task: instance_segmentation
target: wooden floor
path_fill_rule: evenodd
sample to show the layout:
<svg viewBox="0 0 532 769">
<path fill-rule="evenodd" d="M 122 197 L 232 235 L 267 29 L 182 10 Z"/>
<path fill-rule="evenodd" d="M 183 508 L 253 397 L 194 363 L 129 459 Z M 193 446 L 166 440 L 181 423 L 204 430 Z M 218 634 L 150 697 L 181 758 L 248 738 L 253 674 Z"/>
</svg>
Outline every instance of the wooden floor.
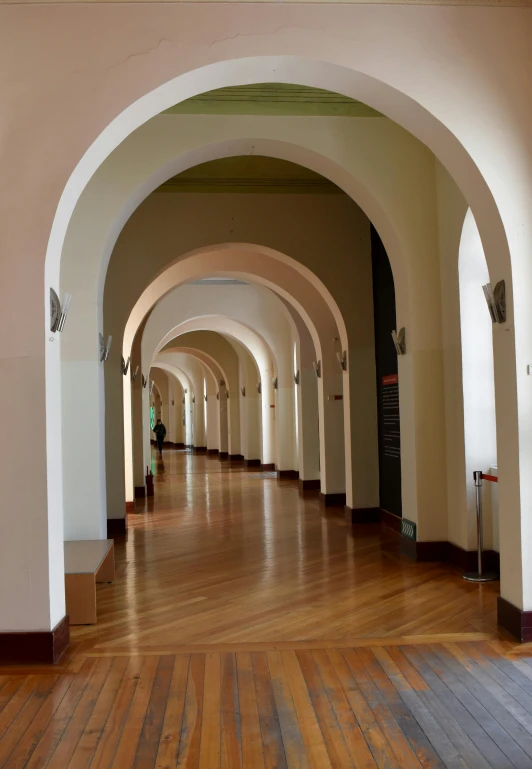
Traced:
<svg viewBox="0 0 532 769">
<path fill-rule="evenodd" d="M 0 669 L 0 768 L 45 767 L 105 769 L 182 767 L 212 769 L 244 767 L 428 769 L 532 769 L 532 653 L 496 631 L 495 619 L 496 584 L 480 586 L 463 582 L 459 573 L 444 565 L 411 563 L 399 557 L 391 540 L 376 527 L 348 527 L 339 511 L 322 511 L 315 499 L 300 500 L 295 485 L 200 457 L 169 451 L 157 470 L 155 503 L 131 516 L 127 542 L 117 542 L 117 581 L 98 588 L 98 625 L 72 628 L 72 646 L 56 667 Z"/>
</svg>

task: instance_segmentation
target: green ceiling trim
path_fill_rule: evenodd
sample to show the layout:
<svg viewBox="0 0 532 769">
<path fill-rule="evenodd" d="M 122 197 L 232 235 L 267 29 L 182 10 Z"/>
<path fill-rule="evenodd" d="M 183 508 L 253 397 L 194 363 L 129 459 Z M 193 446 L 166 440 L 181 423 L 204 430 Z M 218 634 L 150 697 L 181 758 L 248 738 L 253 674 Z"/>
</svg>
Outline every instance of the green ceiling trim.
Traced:
<svg viewBox="0 0 532 769">
<path fill-rule="evenodd" d="M 363 103 L 339 94 L 325 90 L 289 84 L 267 83 L 224 88 L 203 93 L 182 102 L 166 110 L 163 114 L 255 115 L 284 116 L 324 116 L 347 117 L 383 117 L 380 113 Z"/>
<path fill-rule="evenodd" d="M 172 193 L 258 193 L 289 194 L 343 194 L 339 188 L 327 179 L 311 170 L 294 163 L 277 158 L 251 155 L 224 158 L 207 162 L 191 168 L 172 178 L 159 187 L 155 192 Z"/>
<path fill-rule="evenodd" d="M 212 179 L 196 180 L 176 180 L 172 179 L 158 188 L 155 192 L 164 193 L 230 193 L 295 194 L 342 194 L 341 190 L 330 182 L 306 182 L 295 180 L 291 181 L 283 180 L 271 180 L 265 181 L 260 179 L 250 180 L 231 179 L 223 180 Z"/>
</svg>

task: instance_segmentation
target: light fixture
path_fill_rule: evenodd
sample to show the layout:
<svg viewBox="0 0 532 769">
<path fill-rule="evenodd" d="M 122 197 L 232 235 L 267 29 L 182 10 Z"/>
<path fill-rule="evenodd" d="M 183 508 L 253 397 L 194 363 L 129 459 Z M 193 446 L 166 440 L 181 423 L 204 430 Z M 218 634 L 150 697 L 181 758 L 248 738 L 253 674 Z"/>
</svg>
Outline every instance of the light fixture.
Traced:
<svg viewBox="0 0 532 769">
<path fill-rule="evenodd" d="M 399 330 L 399 333 L 394 329 L 391 333 L 393 341 L 396 351 L 399 356 L 406 354 L 406 333 L 404 327 Z"/>
<path fill-rule="evenodd" d="M 186 402 L 185 397 L 183 397 L 182 402 L 182 403 L 184 406 Z"/>
<path fill-rule="evenodd" d="M 322 373 L 321 368 L 321 360 L 320 360 L 316 362 L 313 362 L 313 367 L 317 378 L 321 378 Z"/>
<path fill-rule="evenodd" d="M 136 379 L 138 375 L 139 370 L 139 366 L 137 365 L 134 371 L 133 370 L 131 367 L 130 377 L 131 375 L 131 380 L 133 383 Z"/>
<path fill-rule="evenodd" d="M 194 395 L 192 398 L 192 403 L 195 404 L 196 400 Z"/>
<path fill-rule="evenodd" d="M 299 368 L 298 370 L 294 375 L 294 381 L 295 385 L 299 385 L 300 381 L 300 373 Z"/>
<path fill-rule="evenodd" d="M 130 363 L 130 357 L 128 357 L 127 361 L 125 361 L 123 355 L 121 359 L 122 371 L 123 375 L 126 376 L 128 372 Z"/>
<path fill-rule="evenodd" d="M 229 396 L 229 392 L 230 391 L 226 390 L 226 400 L 229 400 L 230 394 Z"/>
<path fill-rule="evenodd" d="M 493 323 L 497 323 L 501 324 L 506 322 L 506 310 L 505 287 L 505 280 L 500 280 L 493 289 L 490 282 L 482 287 L 490 315 Z"/>
<path fill-rule="evenodd" d="M 108 359 L 111 347 L 112 341 L 112 337 L 113 336 L 109 335 L 107 341 L 107 346 L 105 343 L 104 337 L 100 332 L 99 337 L 100 361 L 105 363 Z"/>
<path fill-rule="evenodd" d="M 142 376 L 142 386 L 144 390 L 147 386 L 148 382 L 148 378 L 143 375 Z"/>
<path fill-rule="evenodd" d="M 206 395 L 204 395 L 204 401 L 207 402 L 208 398 L 208 396 Z"/>
<path fill-rule="evenodd" d="M 241 393 L 243 397 L 246 397 L 246 388 L 245 386 L 241 388 Z"/>
<path fill-rule="evenodd" d="M 272 383 L 273 383 L 274 390 L 277 390 L 278 388 L 278 378 L 276 377 L 272 379 Z"/>
<path fill-rule="evenodd" d="M 337 359 L 342 371 L 347 371 L 347 353 L 348 352 L 344 351 L 342 353 L 338 352 L 336 354 Z"/>
<path fill-rule="evenodd" d="M 62 307 L 58 296 L 54 289 L 50 288 L 50 328 L 51 332 L 62 332 L 64 328 L 68 312 L 71 299 L 71 294 L 66 292 Z"/>
<path fill-rule="evenodd" d="M 220 394 L 218 390 L 216 397 L 219 402 L 220 399 Z"/>
<path fill-rule="evenodd" d="M 261 394 L 262 390 L 262 386 L 260 380 L 257 384 L 257 390 L 258 394 Z"/>
<path fill-rule="evenodd" d="M 219 383 L 221 387 L 225 386 L 225 380 L 221 379 L 220 381 L 219 379 Z"/>
<path fill-rule="evenodd" d="M 153 380 L 151 380 L 150 383 L 149 394 L 151 395 L 153 391 L 154 385 L 155 384 Z"/>
<path fill-rule="evenodd" d="M 175 402 L 173 398 L 171 401 L 171 405 L 174 406 L 175 404 Z"/>
</svg>

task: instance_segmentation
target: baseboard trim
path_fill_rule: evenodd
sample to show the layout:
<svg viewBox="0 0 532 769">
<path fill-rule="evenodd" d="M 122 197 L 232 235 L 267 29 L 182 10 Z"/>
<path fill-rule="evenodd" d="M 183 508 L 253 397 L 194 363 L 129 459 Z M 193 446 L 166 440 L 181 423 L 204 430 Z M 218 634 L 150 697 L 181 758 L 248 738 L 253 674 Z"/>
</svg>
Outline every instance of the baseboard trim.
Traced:
<svg viewBox="0 0 532 769">
<path fill-rule="evenodd" d="M 146 487 L 144 486 L 138 486 L 134 487 L 134 495 L 135 499 L 144 499 L 146 496 Z"/>
<path fill-rule="evenodd" d="M 464 572 L 477 570 L 477 550 L 468 551 L 448 541 L 413 541 L 401 535 L 401 518 L 381 509 L 381 525 L 385 526 L 388 531 L 392 531 L 397 535 L 401 553 L 416 562 L 446 562 L 454 565 Z M 484 550 L 483 555 L 483 570 L 499 573 L 500 569 L 500 554 L 492 550 Z"/>
<path fill-rule="evenodd" d="M 69 619 L 66 615 L 51 631 L 4 632 L 0 633 L 0 664 L 4 665 L 23 664 L 53 664 L 57 662 L 69 645 L 70 641 Z"/>
<path fill-rule="evenodd" d="M 207 456 L 216 457 L 217 457 L 219 453 L 219 449 L 207 449 Z"/>
<path fill-rule="evenodd" d="M 277 476 L 278 480 L 282 480 L 299 481 L 299 472 L 294 470 L 277 470 Z"/>
<path fill-rule="evenodd" d="M 344 509 L 346 520 L 351 523 L 356 525 L 361 524 L 372 524 L 379 523 L 382 519 L 382 512 L 380 508 L 352 508 L 346 505 Z"/>
<path fill-rule="evenodd" d="M 261 460 L 259 459 L 244 459 L 244 463 L 245 467 L 249 469 L 253 469 L 257 468 L 260 469 L 261 465 Z"/>
<path fill-rule="evenodd" d="M 229 455 L 227 451 L 224 452 L 220 451 L 219 452 L 218 457 L 221 461 L 225 461 L 228 460 Z"/>
<path fill-rule="evenodd" d="M 194 446 L 193 449 L 193 453 L 196 454 L 206 454 L 207 452 L 207 447 L 205 446 Z"/>
<path fill-rule="evenodd" d="M 502 627 L 521 643 L 527 643 L 532 641 L 532 611 L 524 611 L 515 606 L 505 599 L 500 596 L 497 599 L 497 623 Z"/>
<path fill-rule="evenodd" d="M 229 454 L 228 458 L 230 462 L 235 463 L 243 463 L 245 457 L 241 454 Z"/>
<path fill-rule="evenodd" d="M 299 494 L 303 495 L 315 493 L 319 493 L 321 488 L 321 484 L 320 479 L 303 479 L 299 478 Z"/>
<path fill-rule="evenodd" d="M 261 470 L 264 472 L 275 472 L 276 468 L 275 464 L 273 463 L 265 463 L 261 464 Z"/>
<path fill-rule="evenodd" d="M 127 530 L 127 519 L 125 516 L 124 518 L 112 519 L 107 519 L 107 538 L 112 539 L 126 536 Z"/>
<path fill-rule="evenodd" d="M 126 508 L 126 514 L 129 513 L 134 513 L 135 511 L 135 502 L 133 501 L 126 501 L 125 510 Z"/>
<path fill-rule="evenodd" d="M 320 490 L 319 498 L 321 503 L 324 507 L 328 507 L 339 506 L 345 507 L 346 499 L 346 493 L 322 493 Z"/>
</svg>

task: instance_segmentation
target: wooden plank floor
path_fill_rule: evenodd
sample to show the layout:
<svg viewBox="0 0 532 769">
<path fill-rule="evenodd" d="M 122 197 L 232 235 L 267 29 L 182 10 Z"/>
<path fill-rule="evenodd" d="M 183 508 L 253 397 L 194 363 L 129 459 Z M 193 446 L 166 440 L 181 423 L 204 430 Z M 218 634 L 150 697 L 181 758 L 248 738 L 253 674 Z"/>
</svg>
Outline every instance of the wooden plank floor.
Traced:
<svg viewBox="0 0 532 769">
<path fill-rule="evenodd" d="M 359 769 L 532 769 L 532 651 L 498 634 L 494 621 L 496 587 L 465 584 L 457 572 L 443 565 L 409 563 L 400 558 L 375 526 L 352 530 L 338 512 L 323 512 L 315 500 L 300 500 L 294 486 L 221 465 L 215 460 L 172 452 L 158 468 L 156 502 L 132 516 L 128 542 L 117 543 L 117 582 L 99 587 L 99 625 L 73 628 L 71 648 L 56 667 L 0 668 L 0 768 L 51 767 L 78 769 L 187 767 L 192 769 L 353 767 Z"/>
</svg>

